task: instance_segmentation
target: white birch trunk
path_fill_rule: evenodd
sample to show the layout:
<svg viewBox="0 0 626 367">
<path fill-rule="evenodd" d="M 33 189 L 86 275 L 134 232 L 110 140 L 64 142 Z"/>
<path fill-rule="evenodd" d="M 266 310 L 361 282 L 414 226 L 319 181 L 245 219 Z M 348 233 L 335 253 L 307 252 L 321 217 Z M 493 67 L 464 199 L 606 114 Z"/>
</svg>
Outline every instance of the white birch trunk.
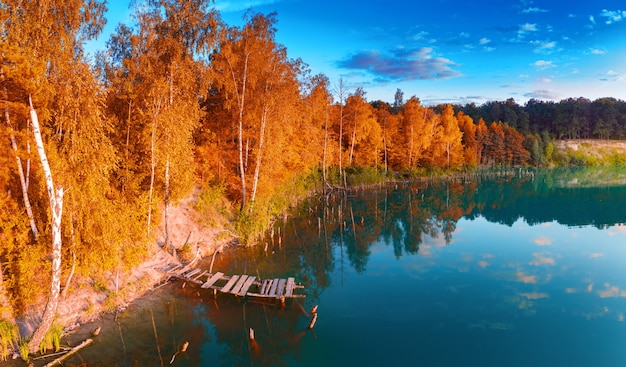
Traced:
<svg viewBox="0 0 626 367">
<path fill-rule="evenodd" d="M 164 244 L 167 246 L 169 242 L 169 228 L 168 224 L 169 220 L 169 183 L 170 179 L 169 170 L 169 155 L 166 160 L 165 171 L 165 194 L 164 221 L 165 237 Z"/>
<path fill-rule="evenodd" d="M 246 189 L 245 170 L 243 154 L 243 117 L 245 101 L 246 84 L 247 78 L 247 73 L 249 54 L 246 54 L 245 59 L 243 74 L 242 86 L 241 95 L 239 99 L 238 133 L 239 164 L 240 176 L 242 195 L 241 202 L 241 206 L 240 210 L 244 209 L 246 202 Z M 236 79 L 233 74 L 233 80 L 236 84 Z"/>
<path fill-rule="evenodd" d="M 17 143 L 15 137 L 13 133 L 13 129 L 10 120 L 10 116 L 7 108 L 5 108 L 5 118 L 9 126 L 11 145 L 14 152 L 18 170 L 24 203 L 27 214 L 30 224 L 32 232 L 34 237 L 37 238 L 39 232 L 35 222 L 33 213 L 28 194 L 28 176 L 25 176 L 23 167 L 21 159 L 19 156 Z"/>
<path fill-rule="evenodd" d="M 32 100 L 30 100 L 30 117 L 33 128 L 33 132 L 45 179 L 46 187 L 48 195 L 52 221 L 51 226 L 52 248 L 52 270 L 50 286 L 50 292 L 46 306 L 40 323 L 34 332 L 28 344 L 28 350 L 32 353 L 38 351 L 41 342 L 55 319 L 59 298 L 61 279 L 61 251 L 62 247 L 61 226 L 63 198 L 64 191 L 62 187 L 55 188 L 50 168 L 44 147 L 37 115 L 32 105 Z"/>
<path fill-rule="evenodd" d="M 326 159 L 327 152 L 328 132 L 328 105 L 325 106 L 324 137 L 323 159 L 322 165 L 323 163 L 323 181 L 324 191 L 326 188 L 327 179 L 326 164 L 327 166 Z"/>
<path fill-rule="evenodd" d="M 253 184 L 250 202 L 251 203 L 249 212 L 252 213 L 258 185 L 258 181 L 262 159 L 263 149 L 265 134 L 265 126 L 266 126 L 268 110 L 269 109 L 266 105 L 266 108 L 264 108 L 261 120 L 259 138 L 259 143 L 256 160 L 256 163 L 253 180 Z"/>
<path fill-rule="evenodd" d="M 155 145 L 156 123 L 154 120 L 151 135 L 151 169 L 150 184 L 148 200 L 147 226 L 147 233 L 149 237 L 151 228 L 151 216 L 153 196 L 155 176 L 156 159 L 155 156 Z"/>
<path fill-rule="evenodd" d="M 162 101 L 160 97 L 153 97 L 153 116 L 151 136 L 151 169 L 150 184 L 148 202 L 147 225 L 147 233 L 149 237 L 151 230 L 151 217 L 153 197 L 155 177 L 156 172 L 156 133 L 157 127 L 158 117 L 160 113 L 161 105 Z"/>
<path fill-rule="evenodd" d="M 354 149 L 355 145 L 356 136 L 357 124 L 357 117 L 355 113 L 355 117 L 354 128 L 351 140 L 351 146 L 349 158 L 349 165 L 352 166 Z"/>
</svg>

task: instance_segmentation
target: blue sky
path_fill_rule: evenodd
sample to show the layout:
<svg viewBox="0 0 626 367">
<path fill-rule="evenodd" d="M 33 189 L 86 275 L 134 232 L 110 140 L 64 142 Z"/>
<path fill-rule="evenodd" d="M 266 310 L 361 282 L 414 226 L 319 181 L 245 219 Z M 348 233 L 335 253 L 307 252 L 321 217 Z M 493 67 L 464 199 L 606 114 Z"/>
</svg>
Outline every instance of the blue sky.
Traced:
<svg viewBox="0 0 626 367">
<path fill-rule="evenodd" d="M 385 0 L 215 0 L 215 5 L 228 25 L 242 25 L 242 14 L 249 8 L 261 13 L 277 12 L 277 41 L 287 47 L 289 58 L 300 58 L 308 64 L 313 74 L 322 73 L 329 77 L 334 87 L 342 77 L 350 88 L 363 87 L 368 100 L 381 100 L 392 102 L 397 88 L 403 90 L 405 100 L 414 94 L 425 104 L 483 102 L 513 98 L 521 105 L 531 98 L 556 101 L 570 97 L 585 97 L 591 99 L 610 97 L 626 100 L 626 2 L 613 0 L 585 1 L 543 0 L 477 0 Z M 120 22 L 127 22 L 129 11 L 125 0 L 109 4 L 108 22 L 103 38 Z"/>
</svg>

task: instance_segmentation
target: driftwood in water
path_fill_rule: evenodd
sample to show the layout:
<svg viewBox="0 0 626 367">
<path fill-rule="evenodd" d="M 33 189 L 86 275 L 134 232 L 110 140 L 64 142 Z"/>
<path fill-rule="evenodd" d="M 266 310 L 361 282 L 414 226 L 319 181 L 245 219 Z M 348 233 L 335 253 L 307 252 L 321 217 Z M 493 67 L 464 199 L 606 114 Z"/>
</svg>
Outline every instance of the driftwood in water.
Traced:
<svg viewBox="0 0 626 367">
<path fill-rule="evenodd" d="M 68 351 L 67 353 L 51 362 L 45 365 L 45 367 L 50 367 L 56 365 L 61 365 L 61 362 L 68 358 L 72 355 L 77 352 L 81 349 L 87 346 L 93 342 L 93 339 L 86 339 L 86 340 L 82 342 L 82 343 Z"/>
<path fill-rule="evenodd" d="M 318 314 L 316 313 L 312 315 L 314 316 L 313 317 L 308 327 L 309 329 L 313 329 L 314 326 L 316 322 Z"/>
<path fill-rule="evenodd" d="M 318 305 L 314 305 L 316 306 L 313 306 L 310 313 L 312 314 L 312 318 L 308 327 L 309 329 L 313 329 L 314 326 L 317 320 L 318 315 L 317 313 Z"/>
<path fill-rule="evenodd" d="M 185 341 L 182 346 L 180 351 L 176 352 L 172 357 L 170 361 L 170 364 L 174 364 L 173 363 L 177 355 L 180 353 L 186 352 L 187 349 L 189 345 L 189 342 L 187 341 Z"/>
</svg>

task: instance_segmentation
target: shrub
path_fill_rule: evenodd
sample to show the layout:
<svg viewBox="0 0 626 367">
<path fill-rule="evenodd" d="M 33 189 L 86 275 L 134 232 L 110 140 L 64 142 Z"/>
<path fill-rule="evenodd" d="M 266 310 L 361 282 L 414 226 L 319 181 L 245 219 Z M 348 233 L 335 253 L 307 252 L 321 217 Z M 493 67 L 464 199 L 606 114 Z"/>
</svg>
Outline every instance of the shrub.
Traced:
<svg viewBox="0 0 626 367">
<path fill-rule="evenodd" d="M 14 348 L 18 339 L 18 327 L 6 320 L 0 320 L 0 360 L 6 360 L 10 349 Z"/>
</svg>

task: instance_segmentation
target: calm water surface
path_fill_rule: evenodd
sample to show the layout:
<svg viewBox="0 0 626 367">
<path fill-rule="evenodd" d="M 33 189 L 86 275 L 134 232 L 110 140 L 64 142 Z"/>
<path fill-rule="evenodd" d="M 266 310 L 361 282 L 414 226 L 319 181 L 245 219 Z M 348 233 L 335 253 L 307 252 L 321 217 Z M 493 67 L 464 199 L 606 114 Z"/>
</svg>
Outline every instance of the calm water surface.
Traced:
<svg viewBox="0 0 626 367">
<path fill-rule="evenodd" d="M 290 302 L 283 308 L 224 295 L 215 298 L 204 290 L 177 282 L 150 294 L 114 320 L 109 319 L 95 343 L 65 365 L 114 366 L 166 366 L 185 340 L 191 342 L 187 351 L 176 355 L 172 365 L 190 366 L 626 366 L 626 170 L 539 171 L 533 176 L 462 180 L 450 182 L 390 185 L 376 189 L 312 199 L 300 207 L 293 217 L 275 224 L 273 237 L 269 236 L 262 246 L 219 254 L 213 269 L 229 274 L 245 273 L 266 278 L 292 275 L 306 286 L 307 299 Z M 309 331 L 310 308 L 319 304 L 317 324 Z M 255 329 L 256 343 L 249 342 L 248 329 Z"/>
</svg>

